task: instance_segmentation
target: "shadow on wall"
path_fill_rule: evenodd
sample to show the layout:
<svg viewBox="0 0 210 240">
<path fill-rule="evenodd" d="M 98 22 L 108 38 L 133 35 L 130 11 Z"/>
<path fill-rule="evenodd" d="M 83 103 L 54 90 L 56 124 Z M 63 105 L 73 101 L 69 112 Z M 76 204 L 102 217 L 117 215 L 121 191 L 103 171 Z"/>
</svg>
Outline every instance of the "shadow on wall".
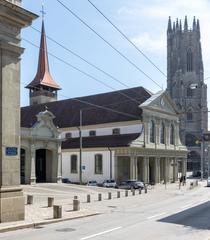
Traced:
<svg viewBox="0 0 210 240">
<path fill-rule="evenodd" d="M 210 201 L 207 202 L 194 207 L 188 209 L 178 213 L 172 215 L 162 219 L 158 220 L 158 222 L 162 222 L 175 224 L 182 225 L 186 227 L 189 227 L 202 230 L 210 230 L 210 223 L 209 219 L 210 213 Z M 180 207 L 182 206 L 181 204 Z"/>
</svg>

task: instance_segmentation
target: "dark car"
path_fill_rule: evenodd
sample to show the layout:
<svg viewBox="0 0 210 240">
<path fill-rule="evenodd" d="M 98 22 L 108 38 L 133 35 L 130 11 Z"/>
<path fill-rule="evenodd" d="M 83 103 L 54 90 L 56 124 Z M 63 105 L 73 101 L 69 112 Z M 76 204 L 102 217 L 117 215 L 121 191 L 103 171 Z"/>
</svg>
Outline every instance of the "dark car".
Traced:
<svg viewBox="0 0 210 240">
<path fill-rule="evenodd" d="M 144 189 L 144 183 L 142 181 L 132 180 L 127 180 L 125 181 L 124 181 L 118 184 L 117 187 L 123 189 Z"/>
</svg>

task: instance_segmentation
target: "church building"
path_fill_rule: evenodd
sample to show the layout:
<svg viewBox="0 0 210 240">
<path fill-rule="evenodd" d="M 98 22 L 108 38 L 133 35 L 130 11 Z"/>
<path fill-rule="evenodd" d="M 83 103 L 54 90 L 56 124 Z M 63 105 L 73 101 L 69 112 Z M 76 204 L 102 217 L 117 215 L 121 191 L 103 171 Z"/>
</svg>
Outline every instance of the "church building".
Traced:
<svg viewBox="0 0 210 240">
<path fill-rule="evenodd" d="M 44 23 L 43 21 L 37 73 L 33 81 L 28 85 L 30 101 L 30 106 L 21 108 L 21 183 L 34 184 L 38 182 L 60 182 L 64 177 L 73 182 L 86 182 L 90 180 L 101 182 L 106 179 L 114 179 L 119 182 L 128 179 L 136 179 L 155 183 L 176 181 L 179 175 L 186 175 L 187 148 L 180 142 L 179 131 L 179 116 L 177 108 L 167 93 L 163 91 L 154 94 L 142 87 L 138 87 L 100 94 L 58 101 L 57 93 L 61 88 L 53 79 L 50 74 Z"/>
<path fill-rule="evenodd" d="M 207 132 L 208 128 L 207 90 L 207 86 L 204 82 L 204 74 L 201 45 L 200 36 L 200 27 L 199 20 L 194 18 L 192 28 L 188 27 L 188 21 L 186 16 L 183 28 L 182 23 L 177 19 L 172 25 L 170 17 L 169 17 L 167 33 L 167 91 L 175 103 L 180 113 L 180 137 L 183 144 L 186 145 L 189 151 L 188 156 L 188 171 L 192 171 L 195 173 L 203 167 L 207 169 L 207 165 L 204 160 L 202 167 L 201 164 L 201 158 L 204 158 L 204 152 L 201 148 L 201 139 L 203 133 Z"/>
</svg>

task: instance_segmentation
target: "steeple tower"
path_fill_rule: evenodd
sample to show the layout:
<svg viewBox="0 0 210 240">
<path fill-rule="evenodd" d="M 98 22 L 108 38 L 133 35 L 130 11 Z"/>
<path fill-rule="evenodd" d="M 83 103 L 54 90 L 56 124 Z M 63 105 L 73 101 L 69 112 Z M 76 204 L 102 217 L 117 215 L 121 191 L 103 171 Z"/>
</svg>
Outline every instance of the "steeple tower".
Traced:
<svg viewBox="0 0 210 240">
<path fill-rule="evenodd" d="M 34 79 L 31 83 L 26 86 L 30 91 L 30 105 L 38 104 L 43 103 L 55 101 L 57 100 L 57 91 L 61 89 L 59 85 L 54 81 L 50 73 L 49 68 L 48 56 L 46 38 L 44 23 L 44 19 L 42 19 L 42 26 L 41 35 L 40 46 L 38 64 L 37 72 Z"/>
<path fill-rule="evenodd" d="M 173 22 L 173 32 L 169 35 L 167 29 L 167 91 L 176 104 L 178 109 L 183 114 L 180 114 L 180 134 L 182 142 L 186 145 L 189 151 L 193 151 L 189 154 L 188 163 L 190 171 L 200 170 L 200 158 L 202 155 L 200 145 L 195 142 L 200 139 L 203 132 L 207 131 L 208 127 L 207 104 L 207 86 L 204 82 L 204 74 L 200 36 L 200 31 L 199 20 L 196 21 L 195 16 L 193 19 L 192 28 L 189 27 L 187 17 L 186 15 L 183 28 L 183 30 L 181 24 L 178 32 L 177 30 L 177 20 Z"/>
</svg>

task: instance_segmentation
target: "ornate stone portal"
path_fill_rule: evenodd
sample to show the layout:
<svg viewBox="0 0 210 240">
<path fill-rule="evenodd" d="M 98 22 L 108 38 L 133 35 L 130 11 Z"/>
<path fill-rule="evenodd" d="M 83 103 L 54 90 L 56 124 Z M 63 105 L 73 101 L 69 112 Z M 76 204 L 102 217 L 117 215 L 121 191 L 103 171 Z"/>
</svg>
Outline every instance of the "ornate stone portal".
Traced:
<svg viewBox="0 0 210 240">
<path fill-rule="evenodd" d="M 0 222 L 4 222 L 22 220 L 24 219 L 24 199 L 21 187 L 20 186 L 20 154 L 19 150 L 20 144 L 20 56 L 23 52 L 24 49 L 20 47 L 20 32 L 22 28 L 31 24 L 33 19 L 34 19 L 38 16 L 20 7 L 21 0 L 12 1 L 0 0 L 0 72 L 0 142 L 0 217 Z"/>
</svg>

